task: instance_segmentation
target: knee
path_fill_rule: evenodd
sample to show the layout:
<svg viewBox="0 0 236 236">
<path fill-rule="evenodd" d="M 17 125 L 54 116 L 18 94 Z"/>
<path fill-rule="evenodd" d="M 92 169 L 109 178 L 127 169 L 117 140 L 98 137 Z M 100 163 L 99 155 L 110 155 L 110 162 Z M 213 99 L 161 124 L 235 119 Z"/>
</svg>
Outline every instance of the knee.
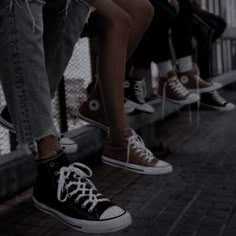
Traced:
<svg viewBox="0 0 236 236">
<path fill-rule="evenodd" d="M 138 0 L 135 2 L 135 6 L 134 6 L 131 14 L 134 22 L 140 22 L 144 23 L 147 27 L 150 24 L 153 18 L 154 14 L 154 9 L 151 3 L 147 0 Z"/>
<path fill-rule="evenodd" d="M 111 26 L 113 31 L 116 31 L 116 33 L 126 35 L 128 36 L 130 33 L 132 28 L 133 22 L 133 21 L 130 15 L 125 12 L 126 11 L 121 11 L 121 12 L 113 17 L 113 20 L 111 22 L 112 25 Z"/>
<path fill-rule="evenodd" d="M 153 7 L 149 1 L 145 1 L 142 12 L 142 14 L 145 14 L 146 22 L 147 20 L 148 26 L 150 24 L 154 16 L 155 12 Z"/>
</svg>

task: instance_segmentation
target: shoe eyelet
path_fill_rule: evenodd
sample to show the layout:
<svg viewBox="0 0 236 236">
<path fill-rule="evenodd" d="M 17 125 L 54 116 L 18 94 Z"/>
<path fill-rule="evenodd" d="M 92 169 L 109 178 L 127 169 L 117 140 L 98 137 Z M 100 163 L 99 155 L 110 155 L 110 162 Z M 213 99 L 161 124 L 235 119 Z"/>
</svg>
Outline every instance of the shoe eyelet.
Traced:
<svg viewBox="0 0 236 236">
<path fill-rule="evenodd" d="M 78 202 L 78 200 L 74 200 L 74 203 L 77 204 Z"/>
<path fill-rule="evenodd" d="M 180 79 L 181 83 L 185 84 L 189 82 L 189 78 L 186 76 L 182 76 Z"/>
<path fill-rule="evenodd" d="M 125 81 L 124 84 L 124 88 L 129 88 L 130 86 L 130 85 L 129 81 Z"/>
<path fill-rule="evenodd" d="M 91 100 L 89 103 L 89 109 L 92 111 L 98 111 L 98 110 L 100 107 L 99 101 L 94 99 L 95 100 Z"/>
<path fill-rule="evenodd" d="M 90 209 L 87 210 L 89 211 L 87 212 L 92 213 L 92 210 Z"/>
<path fill-rule="evenodd" d="M 81 206 L 81 208 L 85 209 L 83 208 L 87 207 L 83 204 Z"/>
<path fill-rule="evenodd" d="M 50 164 L 51 169 L 52 168 L 56 165 L 52 162 Z"/>
</svg>

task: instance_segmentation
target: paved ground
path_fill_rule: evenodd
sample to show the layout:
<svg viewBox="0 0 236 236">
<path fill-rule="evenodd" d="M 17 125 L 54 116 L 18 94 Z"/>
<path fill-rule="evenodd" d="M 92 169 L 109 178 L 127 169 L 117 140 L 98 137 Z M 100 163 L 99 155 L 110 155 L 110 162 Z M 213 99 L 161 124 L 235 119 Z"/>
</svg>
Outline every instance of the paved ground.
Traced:
<svg viewBox="0 0 236 236">
<path fill-rule="evenodd" d="M 133 217 L 133 225 L 124 231 L 110 235 L 145 236 L 157 235 L 194 236 L 214 236 L 219 235 L 236 236 L 236 134 L 236 111 L 229 113 L 202 111 L 200 117 L 200 127 L 196 126 L 197 112 L 192 113 L 193 119 L 192 126 L 189 122 L 189 115 L 187 111 L 183 111 L 178 115 L 169 119 L 162 125 L 155 127 L 160 136 L 176 151 L 167 160 L 172 163 L 175 169 L 173 174 L 165 176 L 143 176 L 101 165 L 96 166 L 94 170 L 95 181 L 100 190 L 122 206 L 130 211 Z M 72 231 L 55 219 L 36 210 L 31 204 L 31 189 L 16 198 L 0 205 L 0 236 L 67 236 L 84 235 L 84 234 Z M 227 91 L 226 95 L 236 100 L 235 91 Z"/>
</svg>

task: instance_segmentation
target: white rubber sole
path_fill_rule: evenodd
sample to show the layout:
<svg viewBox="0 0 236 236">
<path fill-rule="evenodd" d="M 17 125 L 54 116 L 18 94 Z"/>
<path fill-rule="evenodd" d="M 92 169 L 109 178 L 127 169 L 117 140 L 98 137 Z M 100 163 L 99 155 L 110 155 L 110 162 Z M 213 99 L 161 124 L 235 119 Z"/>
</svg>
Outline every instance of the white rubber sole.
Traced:
<svg viewBox="0 0 236 236">
<path fill-rule="evenodd" d="M 100 128 L 106 132 L 110 131 L 109 130 L 109 128 L 103 124 L 94 120 L 91 119 L 83 115 L 79 112 L 78 114 L 79 118 L 91 124 L 92 124 L 97 127 Z"/>
<path fill-rule="evenodd" d="M 124 162 L 120 161 L 104 156 L 102 156 L 102 162 L 111 166 L 120 168 L 128 170 L 136 173 L 148 175 L 161 175 L 171 173 L 173 170 L 172 166 L 169 164 L 167 162 L 165 166 L 155 167 L 149 167 L 141 166 Z"/>
<path fill-rule="evenodd" d="M 61 144 L 64 148 L 65 153 L 70 154 L 76 153 L 78 149 L 78 145 L 76 144 L 71 145 L 65 144 L 64 145 L 61 141 Z"/>
<path fill-rule="evenodd" d="M 166 98 L 165 97 L 166 101 L 168 101 L 177 105 L 189 105 L 200 101 L 200 97 L 198 96 L 199 95 L 193 94 L 197 96 L 195 96 L 191 99 L 187 98 L 189 99 L 181 100 L 174 100 L 167 97 Z M 158 95 L 158 96 L 160 99 L 164 99 L 163 96 Z"/>
<path fill-rule="evenodd" d="M 124 212 L 124 214 L 115 218 L 109 219 L 108 220 L 94 221 L 81 220 L 69 217 L 56 210 L 49 207 L 44 204 L 39 202 L 33 197 L 33 202 L 36 208 L 46 213 L 56 217 L 69 227 L 74 229 L 75 230 L 87 233 L 109 233 L 118 231 L 123 229 L 127 227 L 132 223 L 132 219 L 129 213 L 128 212 Z"/>
<path fill-rule="evenodd" d="M 232 111 L 236 109 L 236 106 L 234 104 L 230 103 L 229 104 L 228 102 L 229 106 L 227 105 L 224 107 L 214 106 L 204 103 L 201 102 L 201 106 L 209 108 L 220 111 Z"/>
</svg>

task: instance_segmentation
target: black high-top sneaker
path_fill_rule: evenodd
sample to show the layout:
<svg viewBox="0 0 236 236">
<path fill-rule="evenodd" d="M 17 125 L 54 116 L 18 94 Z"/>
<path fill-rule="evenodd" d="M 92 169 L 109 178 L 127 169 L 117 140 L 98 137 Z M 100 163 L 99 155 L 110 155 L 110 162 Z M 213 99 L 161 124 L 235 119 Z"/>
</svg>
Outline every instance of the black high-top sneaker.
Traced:
<svg viewBox="0 0 236 236">
<path fill-rule="evenodd" d="M 125 98 L 131 103 L 132 103 L 133 107 L 137 110 L 149 113 L 154 113 L 154 108 L 149 104 L 145 101 L 146 91 L 146 87 L 145 80 L 138 80 L 132 79 L 128 78 L 130 79 L 125 80 L 124 85 Z"/>
<path fill-rule="evenodd" d="M 38 173 L 34 187 L 33 198 L 33 202 L 36 207 L 42 211 L 58 218 L 64 223 L 75 230 L 91 233 L 101 233 L 114 232 L 122 229 L 130 225 L 132 222 L 130 214 L 117 206 L 98 192 L 96 188 L 88 178 L 91 177 L 92 173 L 90 169 L 83 164 L 79 163 L 68 164 L 65 154 L 61 151 L 56 157 L 49 160 L 36 162 Z"/>
<path fill-rule="evenodd" d="M 201 94 L 201 106 L 203 106 L 217 110 L 222 111 L 230 111 L 235 110 L 236 105 L 232 103 L 225 100 L 218 92 L 219 91 L 211 91 L 213 92 L 205 93 Z"/>
</svg>

